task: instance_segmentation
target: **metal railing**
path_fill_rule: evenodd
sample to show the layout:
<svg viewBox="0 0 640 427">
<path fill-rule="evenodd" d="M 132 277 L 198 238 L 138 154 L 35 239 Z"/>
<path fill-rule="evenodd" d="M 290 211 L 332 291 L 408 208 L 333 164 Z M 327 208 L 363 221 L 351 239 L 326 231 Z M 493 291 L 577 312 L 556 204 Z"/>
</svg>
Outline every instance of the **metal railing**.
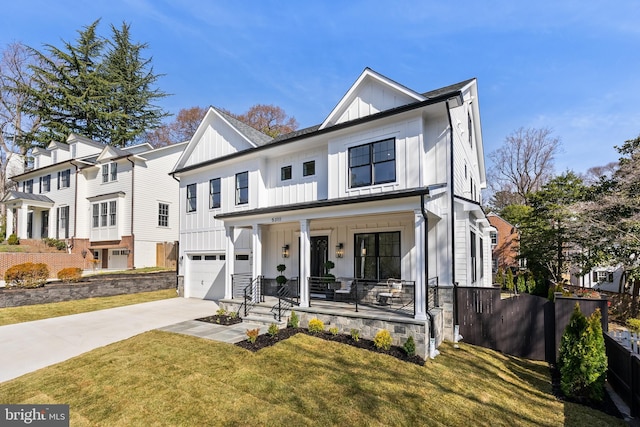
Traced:
<svg viewBox="0 0 640 427">
<path fill-rule="evenodd" d="M 284 286 L 279 286 L 277 291 L 278 303 L 272 307 L 271 312 L 274 313 L 274 317 L 280 322 L 282 319 L 283 313 L 289 310 L 294 306 L 299 306 L 299 285 L 297 280 L 295 280 L 295 287 L 290 283 Z M 292 283 L 292 280 L 288 281 Z"/>
<path fill-rule="evenodd" d="M 238 310 L 238 315 L 244 308 L 244 316 L 246 317 L 251 309 L 257 304 L 265 299 L 262 294 L 262 276 L 258 276 L 252 280 L 250 275 L 244 274 L 232 275 L 232 288 L 233 290 L 232 297 L 236 296 L 240 287 L 243 286 L 241 295 L 243 300 Z M 246 283 L 248 279 L 250 280 L 248 284 Z"/>
</svg>

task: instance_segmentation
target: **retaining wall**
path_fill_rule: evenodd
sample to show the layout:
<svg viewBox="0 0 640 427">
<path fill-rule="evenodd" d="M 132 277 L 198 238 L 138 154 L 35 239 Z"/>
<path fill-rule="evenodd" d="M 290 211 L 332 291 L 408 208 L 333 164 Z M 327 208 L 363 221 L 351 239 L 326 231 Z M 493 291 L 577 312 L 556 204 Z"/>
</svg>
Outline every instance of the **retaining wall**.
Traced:
<svg viewBox="0 0 640 427">
<path fill-rule="evenodd" d="M 73 300 L 153 291 L 165 289 L 175 289 L 176 283 L 176 272 L 159 272 L 161 273 L 97 276 L 93 276 L 84 282 L 65 284 L 60 282 L 48 283 L 44 287 L 30 289 L 0 288 L 0 308 L 30 305 Z"/>
</svg>

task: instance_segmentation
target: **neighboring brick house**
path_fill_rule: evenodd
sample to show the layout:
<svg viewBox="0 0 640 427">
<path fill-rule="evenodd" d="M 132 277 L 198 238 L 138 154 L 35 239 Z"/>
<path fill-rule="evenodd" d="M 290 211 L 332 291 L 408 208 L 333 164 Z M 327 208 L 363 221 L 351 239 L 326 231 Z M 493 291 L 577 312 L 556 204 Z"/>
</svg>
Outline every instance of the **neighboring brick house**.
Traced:
<svg viewBox="0 0 640 427">
<path fill-rule="evenodd" d="M 46 148 L 33 149 L 34 168 L 11 178 L 17 185 L 17 189 L 6 194 L 2 201 L 7 208 L 7 236 L 14 233 L 21 239 L 55 238 L 66 242 L 70 252 L 81 254 L 88 260 L 92 258 L 100 269 L 120 269 L 156 266 L 156 244 L 178 241 L 178 184 L 168 173 L 185 148 L 186 142 L 155 149 L 149 143 L 120 148 L 106 145 L 72 133 L 65 142 L 52 141 Z"/>
<path fill-rule="evenodd" d="M 494 275 L 500 269 L 505 270 L 509 268 L 519 268 L 519 262 L 518 258 L 519 252 L 519 241 L 520 235 L 517 227 L 495 214 L 491 213 L 487 215 L 488 221 L 495 230 L 490 232 L 492 255 L 492 271 Z"/>
</svg>

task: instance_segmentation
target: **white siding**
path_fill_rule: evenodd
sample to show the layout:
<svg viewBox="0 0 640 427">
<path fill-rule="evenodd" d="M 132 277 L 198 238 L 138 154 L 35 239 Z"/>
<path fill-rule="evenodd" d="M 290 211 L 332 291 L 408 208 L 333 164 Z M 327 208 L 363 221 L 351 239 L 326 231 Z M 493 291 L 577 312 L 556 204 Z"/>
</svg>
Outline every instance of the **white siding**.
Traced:
<svg viewBox="0 0 640 427">
<path fill-rule="evenodd" d="M 201 136 L 184 166 L 189 166 L 237 152 L 252 147 L 239 133 L 229 127 L 217 116 L 211 115 L 211 120 L 203 131 Z"/>
</svg>

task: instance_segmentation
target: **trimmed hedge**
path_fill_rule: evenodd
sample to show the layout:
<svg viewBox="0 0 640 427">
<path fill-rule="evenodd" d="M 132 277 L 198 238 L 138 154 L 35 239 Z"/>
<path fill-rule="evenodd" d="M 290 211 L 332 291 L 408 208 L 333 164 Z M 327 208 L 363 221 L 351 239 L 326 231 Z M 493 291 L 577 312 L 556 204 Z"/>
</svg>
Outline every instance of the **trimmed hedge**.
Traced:
<svg viewBox="0 0 640 427">
<path fill-rule="evenodd" d="M 58 279 L 65 283 L 76 282 L 80 280 L 82 276 L 82 269 L 75 267 L 71 267 L 60 270 L 57 274 Z"/>
<path fill-rule="evenodd" d="M 4 278 L 7 285 L 23 288 L 35 288 L 44 286 L 49 276 L 49 273 L 47 265 L 43 263 L 36 263 L 26 262 L 28 263 L 18 264 L 13 266 L 6 270 Z"/>
</svg>

